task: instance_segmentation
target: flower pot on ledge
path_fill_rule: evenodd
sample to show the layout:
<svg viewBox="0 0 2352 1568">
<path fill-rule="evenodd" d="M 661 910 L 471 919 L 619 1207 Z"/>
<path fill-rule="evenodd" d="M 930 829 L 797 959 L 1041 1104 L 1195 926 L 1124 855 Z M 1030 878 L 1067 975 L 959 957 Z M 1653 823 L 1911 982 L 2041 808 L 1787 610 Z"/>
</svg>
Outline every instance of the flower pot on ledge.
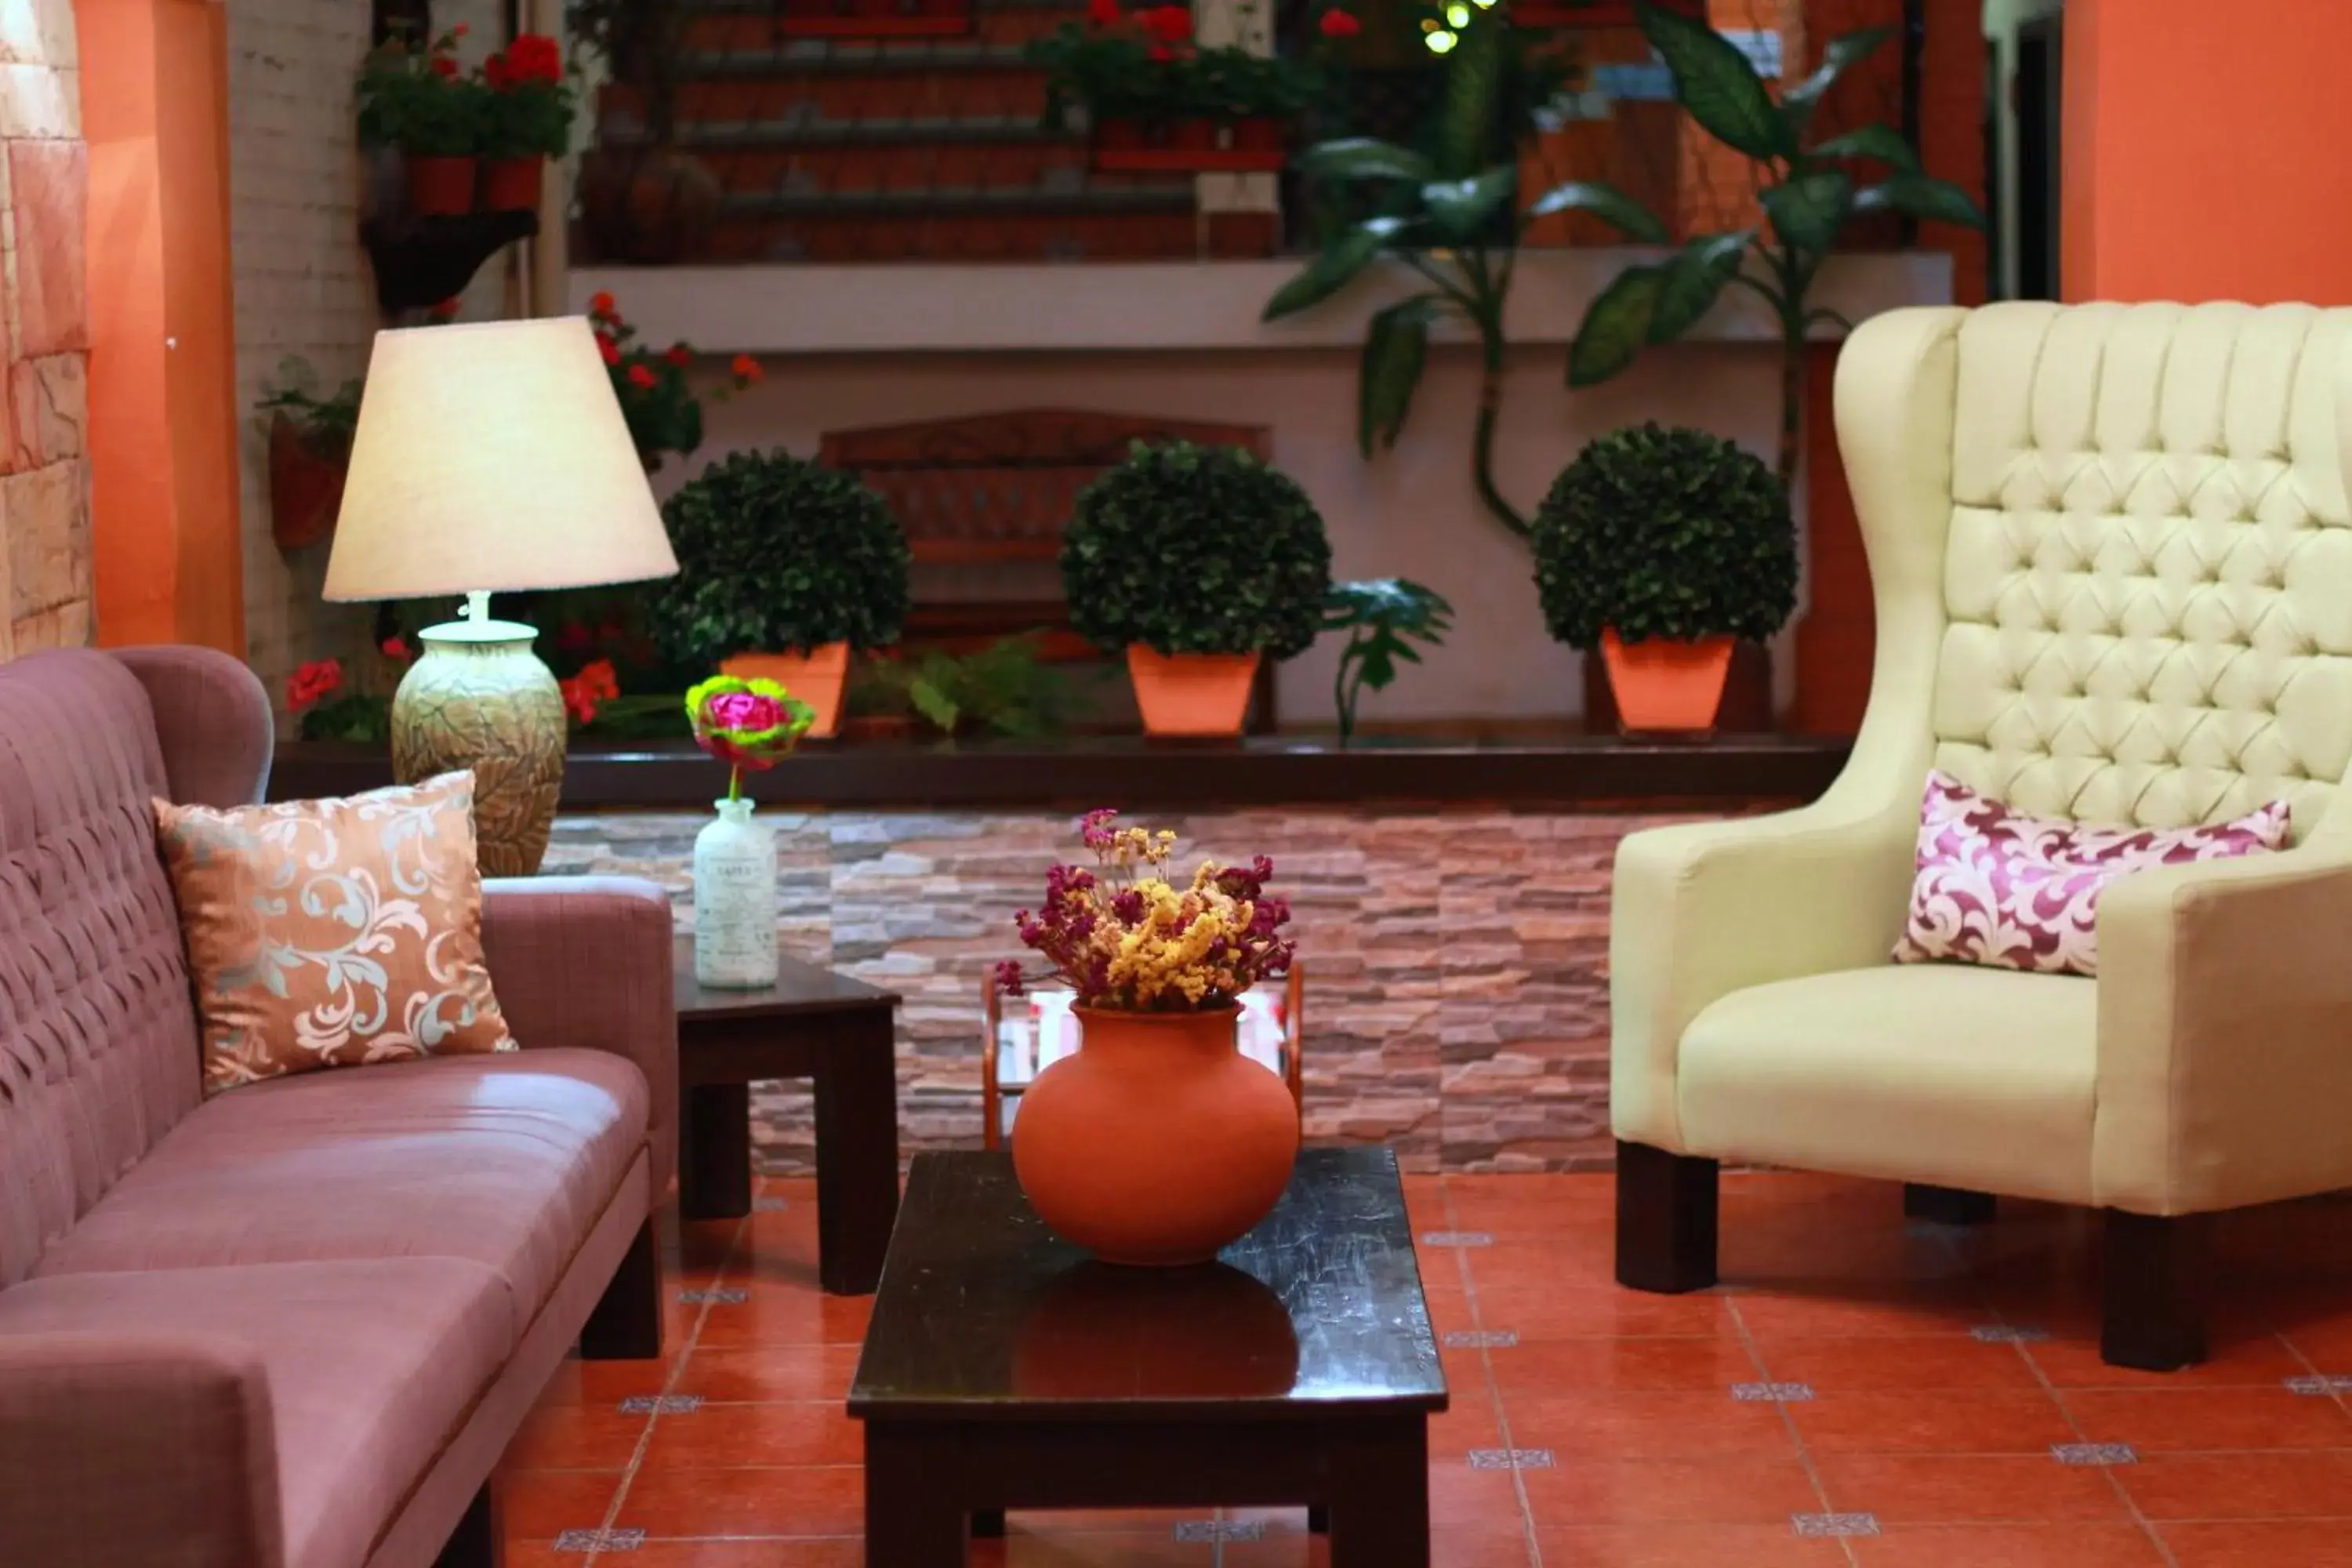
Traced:
<svg viewBox="0 0 2352 1568">
<path fill-rule="evenodd" d="M 793 697 L 812 707 L 815 718 L 804 736 L 813 739 L 831 738 L 839 732 L 849 666 L 849 646 L 845 640 L 823 645 L 806 653 L 746 653 L 721 662 L 721 673 L 744 679 L 766 679 L 778 682 Z"/>
<path fill-rule="evenodd" d="M 531 154 L 523 156 L 487 159 L 482 161 L 479 207 L 484 212 L 537 211 L 541 204 L 547 160 L 543 155 Z"/>
<path fill-rule="evenodd" d="M 1666 638 L 1646 638 L 1629 643 L 1622 641 L 1613 629 L 1604 629 L 1601 650 L 1619 714 L 1621 731 L 1630 734 L 1703 736 L 1713 732 L 1731 660 L 1733 638 L 1719 636 L 1687 641 Z"/>
<path fill-rule="evenodd" d="M 1252 117 L 1224 122 L 1198 115 L 1150 121 L 1121 117 L 1102 118 L 1095 126 L 1091 147 L 1092 168 L 1104 173 L 1218 173 L 1280 172 L 1286 164 L 1287 123 L 1276 117 Z"/>
<path fill-rule="evenodd" d="M 1243 730 L 1261 655 L 1161 654 L 1143 644 L 1133 644 L 1127 649 L 1127 662 L 1147 735 L 1190 738 L 1240 735 Z"/>
<path fill-rule="evenodd" d="M 404 161 L 410 208 L 414 216 L 423 217 L 467 216 L 474 210 L 478 161 L 471 156 L 432 156 L 409 154 Z"/>
</svg>

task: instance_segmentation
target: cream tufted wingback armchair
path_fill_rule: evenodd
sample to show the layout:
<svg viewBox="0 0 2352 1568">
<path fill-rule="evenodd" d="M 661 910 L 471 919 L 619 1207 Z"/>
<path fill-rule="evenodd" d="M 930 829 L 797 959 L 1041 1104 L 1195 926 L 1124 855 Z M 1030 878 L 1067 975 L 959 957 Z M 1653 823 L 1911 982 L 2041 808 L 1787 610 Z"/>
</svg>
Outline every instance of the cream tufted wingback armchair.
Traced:
<svg viewBox="0 0 2352 1568">
<path fill-rule="evenodd" d="M 1821 801 L 1783 816 L 1665 828 L 1628 837 L 1618 855 L 1612 926 L 1612 1117 L 1620 1145 L 1617 1276 L 1627 1286 L 1671 1292 L 1714 1283 L 1717 1162 L 1727 1159 L 1905 1181 L 1914 1211 L 1974 1218 L 2000 1193 L 2105 1210 L 2104 1356 L 2113 1363 L 2167 1370 L 2203 1359 L 2200 1215 L 2352 1185 L 2352 805 L 2338 798 L 2352 745 L 2352 525 L 2342 453 L 2352 449 L 2352 310 L 2020 304 L 1890 312 L 1856 331 L 1837 365 L 1836 426 L 1867 547 L 1879 627 L 1871 701 L 1849 764 Z M 2097 906 L 2097 979 L 1889 961 L 1907 905 L 1921 795 L 1931 766 L 2033 814 L 2163 827 L 2219 821 L 2282 796 L 2294 803 L 2294 847 L 2275 856 L 2168 867 L 2113 883 Z"/>
</svg>

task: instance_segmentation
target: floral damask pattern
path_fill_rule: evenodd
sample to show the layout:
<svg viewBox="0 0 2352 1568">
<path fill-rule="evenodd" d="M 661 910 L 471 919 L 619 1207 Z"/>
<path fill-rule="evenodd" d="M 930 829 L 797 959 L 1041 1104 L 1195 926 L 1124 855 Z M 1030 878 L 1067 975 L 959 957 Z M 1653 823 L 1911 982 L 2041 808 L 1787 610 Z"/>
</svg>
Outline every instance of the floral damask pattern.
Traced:
<svg viewBox="0 0 2352 1568">
<path fill-rule="evenodd" d="M 1929 773 L 1916 844 L 1916 875 L 1906 930 L 1893 954 L 1897 963 L 1952 961 L 2037 973 L 2096 974 L 2095 904 L 2101 889 L 2123 877 L 2161 865 L 2232 858 L 2283 848 L 2290 827 L 2290 805 L 2279 800 L 2229 823 L 2173 830 L 2099 827 L 2021 815 L 1938 771 Z"/>
<path fill-rule="evenodd" d="M 472 816 L 475 785 L 470 773 L 449 773 L 423 783 L 347 797 L 222 810 L 155 802 L 160 846 L 173 885 L 201 1014 L 205 1094 L 289 1073 L 443 1054 L 515 1050 L 492 990 L 480 942 L 481 889 Z"/>
</svg>

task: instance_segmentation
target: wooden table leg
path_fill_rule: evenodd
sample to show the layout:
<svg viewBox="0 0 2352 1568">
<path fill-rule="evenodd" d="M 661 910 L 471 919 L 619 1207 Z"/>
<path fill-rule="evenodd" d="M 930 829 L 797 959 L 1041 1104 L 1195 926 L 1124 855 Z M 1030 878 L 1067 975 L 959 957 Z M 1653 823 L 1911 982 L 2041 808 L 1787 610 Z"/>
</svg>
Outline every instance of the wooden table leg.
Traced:
<svg viewBox="0 0 2352 1568">
<path fill-rule="evenodd" d="M 814 1081 L 820 1284 L 832 1294 L 868 1294 L 876 1290 L 899 1199 L 894 1013 L 886 1006 L 844 1025 L 845 1038 Z"/>
<path fill-rule="evenodd" d="M 1430 1568 L 1430 1542 L 1426 1418 L 1417 1415 L 1361 1423 L 1359 1430 L 1335 1437 L 1331 1468 L 1333 1493 L 1328 1505 L 1329 1568 Z"/>
<path fill-rule="evenodd" d="M 734 1218 L 749 1214 L 751 1206 L 751 1177 L 749 1125 L 749 1085 L 740 1082 L 694 1085 L 685 1097 L 680 1158 L 680 1214 L 686 1219 Z"/>
<path fill-rule="evenodd" d="M 952 1435 L 868 1419 L 866 1433 L 866 1561 L 870 1568 L 962 1568 L 967 1560 L 968 1525 L 955 1488 L 943 1483 L 956 1456 Z"/>
</svg>

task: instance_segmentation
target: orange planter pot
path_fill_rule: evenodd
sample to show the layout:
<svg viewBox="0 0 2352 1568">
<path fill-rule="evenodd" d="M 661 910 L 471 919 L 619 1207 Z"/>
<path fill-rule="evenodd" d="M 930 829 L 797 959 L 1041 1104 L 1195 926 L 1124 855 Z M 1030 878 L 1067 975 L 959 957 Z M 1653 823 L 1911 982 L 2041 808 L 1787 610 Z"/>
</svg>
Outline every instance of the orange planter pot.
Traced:
<svg viewBox="0 0 2352 1568">
<path fill-rule="evenodd" d="M 480 209 L 487 212 L 536 211 L 541 205 L 547 161 L 542 155 L 487 159 L 481 164 Z"/>
<path fill-rule="evenodd" d="M 1288 1182 L 1299 1145 L 1299 1110 L 1280 1078 L 1237 1051 L 1237 1007 L 1211 1014 L 1142 1014 L 1080 1009 L 1081 1048 L 1044 1069 L 1023 1096 L 1011 1137 L 1015 1173 L 1034 1211 L 1054 1232 L 1108 1262 L 1147 1268 L 1205 1263 L 1269 1215 Z"/>
<path fill-rule="evenodd" d="M 1165 736 L 1238 735 L 1242 731 L 1260 655 L 1160 654 L 1143 644 L 1133 644 L 1126 651 L 1129 668 L 1146 733 Z"/>
<path fill-rule="evenodd" d="M 452 216 L 467 215 L 474 207 L 478 161 L 472 156 L 409 156 L 406 160 L 406 175 L 412 212 L 418 216 Z"/>
<path fill-rule="evenodd" d="M 806 655 L 748 653 L 723 661 L 720 672 L 743 679 L 767 679 L 782 684 L 789 693 L 814 710 L 815 719 L 806 735 L 812 738 L 829 738 L 838 733 L 849 667 L 849 647 L 845 641 L 821 646 Z"/>
<path fill-rule="evenodd" d="M 1620 729 L 1625 732 L 1702 733 L 1713 731 L 1733 652 L 1733 638 L 1718 636 L 1694 641 L 1652 638 L 1629 644 L 1622 642 L 1613 630 L 1604 629 L 1601 648 L 1620 717 Z"/>
</svg>

